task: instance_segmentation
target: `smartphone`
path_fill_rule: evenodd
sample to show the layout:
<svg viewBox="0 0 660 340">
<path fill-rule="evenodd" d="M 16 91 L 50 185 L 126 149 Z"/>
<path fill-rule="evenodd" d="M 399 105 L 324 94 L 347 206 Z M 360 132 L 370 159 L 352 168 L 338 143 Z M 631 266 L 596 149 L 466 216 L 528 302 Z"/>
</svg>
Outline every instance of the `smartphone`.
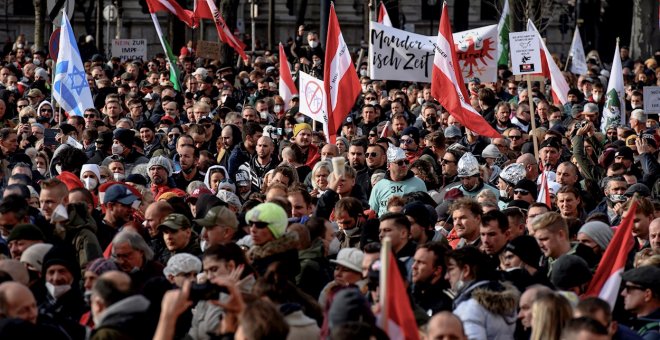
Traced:
<svg viewBox="0 0 660 340">
<path fill-rule="evenodd" d="M 58 129 L 45 129 L 44 132 L 44 145 L 49 146 L 55 145 L 59 145 L 60 144 L 56 141 L 55 137 L 59 131 Z"/>
</svg>

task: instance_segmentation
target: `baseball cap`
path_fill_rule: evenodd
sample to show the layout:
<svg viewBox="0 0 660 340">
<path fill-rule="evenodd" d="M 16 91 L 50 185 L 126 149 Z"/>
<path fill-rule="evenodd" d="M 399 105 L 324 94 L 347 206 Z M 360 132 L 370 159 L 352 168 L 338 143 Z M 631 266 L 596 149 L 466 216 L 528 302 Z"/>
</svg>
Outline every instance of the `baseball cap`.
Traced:
<svg viewBox="0 0 660 340">
<path fill-rule="evenodd" d="M 115 184 L 106 189 L 103 201 L 104 205 L 105 204 L 113 202 L 117 202 L 126 205 L 130 205 L 138 199 L 128 187 L 122 184 Z"/>
<path fill-rule="evenodd" d="M 268 228 L 276 239 L 281 237 L 284 233 L 288 223 L 288 218 L 286 213 L 282 207 L 274 203 L 267 202 L 260 204 L 248 211 L 245 217 L 246 222 L 249 226 L 254 222 L 261 222 L 266 223 Z"/>
<path fill-rule="evenodd" d="M 330 262 L 338 264 L 351 270 L 360 273 L 362 272 L 362 263 L 364 255 L 362 251 L 358 249 L 354 248 L 344 248 L 339 251 L 336 260 L 330 260 Z"/>
<path fill-rule="evenodd" d="M 187 229 L 191 227 L 191 224 L 187 217 L 181 214 L 173 213 L 168 215 L 165 219 L 158 227 L 159 230 L 163 228 L 167 228 L 173 230 Z"/>
<path fill-rule="evenodd" d="M 203 218 L 199 219 L 195 219 L 194 222 L 202 226 L 207 228 L 220 225 L 221 226 L 227 226 L 233 229 L 237 229 L 239 223 L 235 213 L 231 211 L 231 210 L 224 206 L 217 206 L 210 209 Z"/>
</svg>

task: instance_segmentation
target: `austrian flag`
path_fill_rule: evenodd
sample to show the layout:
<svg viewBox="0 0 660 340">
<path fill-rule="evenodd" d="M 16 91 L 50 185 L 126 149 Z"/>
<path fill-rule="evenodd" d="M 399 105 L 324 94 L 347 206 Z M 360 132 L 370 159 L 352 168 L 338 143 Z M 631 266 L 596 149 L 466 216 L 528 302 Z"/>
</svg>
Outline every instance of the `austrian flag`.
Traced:
<svg viewBox="0 0 660 340">
<path fill-rule="evenodd" d="M 283 46 L 281 42 L 279 45 L 280 72 L 279 87 L 279 92 L 284 101 L 285 110 L 289 110 L 289 102 L 293 95 L 299 93 L 293 81 L 286 55 Z"/>
</svg>

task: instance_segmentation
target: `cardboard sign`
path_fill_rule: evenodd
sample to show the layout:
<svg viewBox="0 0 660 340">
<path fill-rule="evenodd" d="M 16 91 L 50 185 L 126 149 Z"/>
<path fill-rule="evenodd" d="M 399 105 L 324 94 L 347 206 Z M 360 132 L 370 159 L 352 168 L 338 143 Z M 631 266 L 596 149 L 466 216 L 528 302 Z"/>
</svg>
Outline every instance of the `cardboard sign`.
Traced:
<svg viewBox="0 0 660 340">
<path fill-rule="evenodd" d="M 220 47 L 220 43 L 216 42 L 207 41 L 199 40 L 196 45 L 196 56 L 204 58 L 217 60 L 221 59 Z"/>
<path fill-rule="evenodd" d="M 660 114 L 660 86 L 645 86 L 643 89 L 644 106 L 644 110 L 646 114 L 653 113 Z"/>
<path fill-rule="evenodd" d="M 134 60 L 139 59 L 143 61 L 147 60 L 147 39 L 112 39 L 111 53 L 113 57 L 119 57 L 122 63 L 129 60 Z"/>
<path fill-rule="evenodd" d="M 513 75 L 522 75 L 540 73 L 542 69 L 539 40 L 535 32 L 515 32 L 509 34 L 509 38 L 512 68 Z"/>
</svg>

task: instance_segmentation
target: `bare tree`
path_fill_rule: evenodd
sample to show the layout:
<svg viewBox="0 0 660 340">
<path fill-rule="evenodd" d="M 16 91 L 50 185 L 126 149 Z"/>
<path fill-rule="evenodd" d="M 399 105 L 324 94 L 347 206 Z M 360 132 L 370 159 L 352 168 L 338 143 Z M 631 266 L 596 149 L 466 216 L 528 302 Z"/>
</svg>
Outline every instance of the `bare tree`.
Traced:
<svg viewBox="0 0 660 340">
<path fill-rule="evenodd" d="M 44 42 L 44 28 L 43 24 L 44 18 L 44 3 L 40 0 L 33 0 L 34 10 L 35 8 L 34 39 L 34 44 L 38 50 L 42 49 Z"/>
<path fill-rule="evenodd" d="M 660 37 L 660 31 L 658 28 L 657 17 L 651 13 L 658 13 L 658 2 L 653 0 L 633 0 L 633 10 L 630 46 L 630 54 L 633 59 L 643 57 L 652 56 L 653 52 L 653 41 L 659 41 Z"/>
</svg>

